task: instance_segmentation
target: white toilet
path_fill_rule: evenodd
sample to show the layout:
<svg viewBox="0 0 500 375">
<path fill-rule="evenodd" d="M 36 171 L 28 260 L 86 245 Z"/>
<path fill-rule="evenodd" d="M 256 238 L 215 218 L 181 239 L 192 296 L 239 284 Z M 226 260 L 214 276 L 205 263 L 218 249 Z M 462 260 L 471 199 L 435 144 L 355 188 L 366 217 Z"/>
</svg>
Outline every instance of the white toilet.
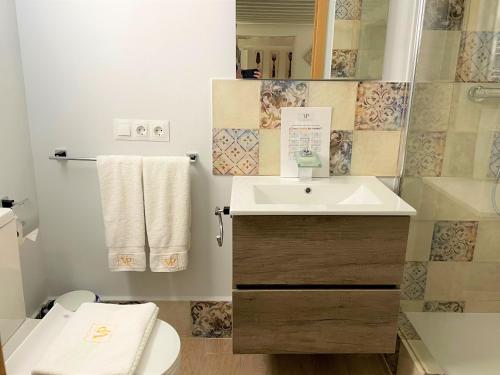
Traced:
<svg viewBox="0 0 500 375">
<path fill-rule="evenodd" d="M 2 299 L 0 306 L 0 332 L 2 336 L 3 351 L 8 375 L 29 375 L 53 337 L 57 335 L 62 328 L 64 319 L 69 319 L 65 309 L 59 306 L 53 309 L 41 320 L 30 319 L 25 317 L 25 311 L 16 227 L 14 214 L 10 209 L 0 208 L 0 283 L 8 283 L 11 287 L 0 295 Z M 180 374 L 180 350 L 181 346 L 179 336 L 173 327 L 164 321 L 157 320 L 135 374 L 153 375 L 160 374 L 171 375 Z"/>
</svg>

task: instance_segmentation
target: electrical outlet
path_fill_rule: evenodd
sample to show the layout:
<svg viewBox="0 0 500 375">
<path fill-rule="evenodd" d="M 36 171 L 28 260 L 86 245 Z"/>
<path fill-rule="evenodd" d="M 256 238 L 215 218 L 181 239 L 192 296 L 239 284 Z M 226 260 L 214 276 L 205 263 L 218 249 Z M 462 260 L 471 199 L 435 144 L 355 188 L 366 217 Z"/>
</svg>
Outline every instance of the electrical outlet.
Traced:
<svg viewBox="0 0 500 375">
<path fill-rule="evenodd" d="M 170 140 L 170 129 L 169 122 L 167 121 L 151 121 L 149 124 L 149 139 L 152 141 L 156 141 L 169 142 Z"/>
<path fill-rule="evenodd" d="M 132 137 L 136 140 L 145 140 L 149 138 L 149 126 L 147 122 L 142 120 L 136 120 L 132 122 Z"/>
</svg>

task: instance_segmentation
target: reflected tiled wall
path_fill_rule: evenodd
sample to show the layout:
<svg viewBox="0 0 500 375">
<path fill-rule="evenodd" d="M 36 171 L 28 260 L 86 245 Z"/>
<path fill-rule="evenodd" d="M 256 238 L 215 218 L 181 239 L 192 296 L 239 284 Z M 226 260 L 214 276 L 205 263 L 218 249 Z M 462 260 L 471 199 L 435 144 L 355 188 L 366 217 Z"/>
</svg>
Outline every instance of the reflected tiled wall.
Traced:
<svg viewBox="0 0 500 375">
<path fill-rule="evenodd" d="M 382 75 L 383 57 L 385 46 L 387 17 L 389 0 L 336 0 L 331 77 L 336 79 L 361 77 L 365 79 L 380 79 Z"/>
<path fill-rule="evenodd" d="M 403 198 L 415 207 L 419 213 L 411 221 L 404 277 L 402 311 L 500 312 L 500 217 L 493 213 L 490 198 L 492 179 L 500 166 L 500 100 L 471 101 L 468 96 L 469 89 L 479 82 L 486 87 L 500 87 L 500 78 L 493 73 L 492 43 L 500 35 L 500 0 L 428 0 L 424 23 L 424 30 L 411 112 L 403 188 Z"/>
<path fill-rule="evenodd" d="M 332 117 L 330 147 L 330 175 L 361 175 L 396 176 L 398 161 L 400 140 L 407 108 L 408 84 L 404 83 L 370 81 L 366 82 L 348 81 L 300 81 L 214 80 L 212 84 L 213 154 L 213 174 L 218 175 L 280 175 L 280 147 L 281 107 L 326 106 L 333 108 Z"/>
</svg>

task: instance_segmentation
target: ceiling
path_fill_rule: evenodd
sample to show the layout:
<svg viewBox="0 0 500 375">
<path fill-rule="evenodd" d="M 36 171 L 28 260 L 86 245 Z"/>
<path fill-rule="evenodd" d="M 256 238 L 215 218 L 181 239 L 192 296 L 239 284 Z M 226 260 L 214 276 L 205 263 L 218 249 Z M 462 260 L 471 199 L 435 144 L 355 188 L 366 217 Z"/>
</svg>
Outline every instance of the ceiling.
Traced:
<svg viewBox="0 0 500 375">
<path fill-rule="evenodd" d="M 236 19 L 238 23 L 281 23 L 304 24 L 314 24 L 314 16 L 315 0 L 236 0 Z"/>
</svg>

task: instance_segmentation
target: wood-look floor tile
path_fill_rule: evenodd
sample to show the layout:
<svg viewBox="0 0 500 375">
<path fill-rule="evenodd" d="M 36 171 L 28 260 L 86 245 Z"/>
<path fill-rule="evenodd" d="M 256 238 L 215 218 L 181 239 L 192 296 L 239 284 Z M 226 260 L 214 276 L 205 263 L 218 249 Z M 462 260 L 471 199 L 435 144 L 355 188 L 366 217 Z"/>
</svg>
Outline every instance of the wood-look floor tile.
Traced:
<svg viewBox="0 0 500 375">
<path fill-rule="evenodd" d="M 260 355 L 256 354 L 248 355 L 232 355 L 232 339 L 182 338 L 182 375 L 310 375 L 388 375 L 388 371 L 380 355 Z"/>
</svg>

